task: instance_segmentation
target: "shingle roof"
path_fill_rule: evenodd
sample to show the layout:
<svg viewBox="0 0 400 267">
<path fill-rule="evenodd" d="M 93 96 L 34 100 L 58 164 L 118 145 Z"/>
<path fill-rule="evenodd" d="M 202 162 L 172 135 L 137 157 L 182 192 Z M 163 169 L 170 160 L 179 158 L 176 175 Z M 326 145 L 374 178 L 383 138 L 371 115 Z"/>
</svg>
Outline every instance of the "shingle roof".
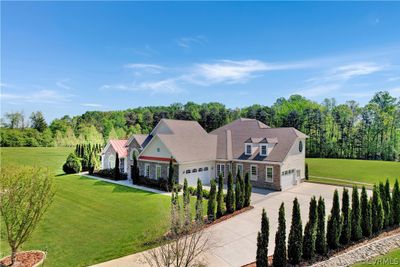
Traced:
<svg viewBox="0 0 400 267">
<path fill-rule="evenodd" d="M 232 143 L 231 145 L 232 155 L 234 159 L 271 161 L 276 162 L 280 162 L 284 160 L 290 149 L 297 138 L 306 138 L 307 136 L 294 128 L 290 127 L 276 128 L 271 128 L 264 124 L 254 119 L 239 119 L 230 123 L 215 130 L 209 134 L 218 135 L 217 146 L 217 159 L 228 159 L 229 157 L 227 150 L 227 144 L 226 131 L 230 130 Z M 274 143 L 274 147 L 271 152 L 267 157 L 261 156 L 257 152 L 250 156 L 244 155 L 244 144 L 247 140 L 256 143 L 262 142 L 266 138 L 267 143 Z"/>
<path fill-rule="evenodd" d="M 120 158 L 127 157 L 127 150 L 126 145 L 128 140 L 124 140 L 126 139 L 122 140 L 109 140 L 110 145 L 111 145 L 118 154 L 118 155 Z"/>
<path fill-rule="evenodd" d="M 150 140 L 151 140 L 152 136 L 147 134 L 133 134 L 129 139 L 126 144 L 126 146 L 130 146 L 128 145 L 134 140 L 136 140 L 140 146 L 145 147 Z"/>
</svg>

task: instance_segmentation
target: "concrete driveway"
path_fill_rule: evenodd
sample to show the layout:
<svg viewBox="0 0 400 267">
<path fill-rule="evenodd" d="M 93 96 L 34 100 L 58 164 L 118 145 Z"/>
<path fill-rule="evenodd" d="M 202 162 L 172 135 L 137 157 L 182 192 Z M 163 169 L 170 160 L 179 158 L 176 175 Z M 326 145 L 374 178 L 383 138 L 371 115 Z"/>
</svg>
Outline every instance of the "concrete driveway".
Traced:
<svg viewBox="0 0 400 267">
<path fill-rule="evenodd" d="M 277 230 L 278 222 L 278 210 L 281 203 L 284 202 L 286 215 L 287 237 L 290 229 L 292 205 L 294 198 L 297 197 L 301 207 L 303 228 L 308 220 L 308 210 L 311 197 L 315 195 L 317 198 L 321 196 L 325 199 L 326 211 L 328 215 L 332 205 L 333 191 L 338 188 L 340 195 L 343 188 L 335 186 L 310 183 L 302 183 L 293 188 L 280 192 L 257 189 L 252 193 L 252 201 L 253 209 L 244 213 L 210 227 L 207 231 L 211 234 L 211 240 L 212 246 L 206 254 L 204 258 L 208 266 L 240 266 L 255 261 L 257 233 L 260 229 L 261 214 L 263 207 L 266 210 L 270 225 L 269 255 L 272 255 L 274 248 L 274 237 Z M 138 253 L 97 265 L 99 266 L 145 266 L 145 262 L 142 253 Z"/>
</svg>

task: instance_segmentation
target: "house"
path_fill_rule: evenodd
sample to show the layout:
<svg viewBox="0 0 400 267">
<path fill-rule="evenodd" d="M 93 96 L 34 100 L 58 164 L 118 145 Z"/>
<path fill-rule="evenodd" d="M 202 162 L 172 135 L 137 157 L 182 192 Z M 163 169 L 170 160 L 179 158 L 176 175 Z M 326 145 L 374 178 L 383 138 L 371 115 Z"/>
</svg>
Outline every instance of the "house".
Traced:
<svg viewBox="0 0 400 267">
<path fill-rule="evenodd" d="M 173 158 L 174 175 L 175 180 L 182 184 L 186 177 L 190 185 L 195 185 L 198 179 L 202 180 L 203 184 L 209 184 L 210 180 L 221 174 L 226 181 L 229 171 L 236 175 L 239 171 L 243 177 L 248 172 L 253 186 L 278 190 L 283 190 L 298 184 L 305 176 L 305 141 L 307 136 L 293 127 L 272 128 L 254 119 L 247 119 L 241 118 L 208 133 L 195 121 L 190 121 L 163 119 L 159 122 L 149 135 L 134 135 L 128 140 L 110 140 L 103 152 L 103 168 L 109 168 L 113 166 L 109 156 L 119 149 L 126 149 L 123 153 L 118 152 L 124 165 L 124 170 L 131 178 L 130 167 L 133 163 L 133 157 L 137 157 L 138 161 L 139 173 L 152 179 L 167 178 L 170 159 Z M 124 148 L 119 148 L 117 144 L 121 146 L 125 144 Z"/>
</svg>

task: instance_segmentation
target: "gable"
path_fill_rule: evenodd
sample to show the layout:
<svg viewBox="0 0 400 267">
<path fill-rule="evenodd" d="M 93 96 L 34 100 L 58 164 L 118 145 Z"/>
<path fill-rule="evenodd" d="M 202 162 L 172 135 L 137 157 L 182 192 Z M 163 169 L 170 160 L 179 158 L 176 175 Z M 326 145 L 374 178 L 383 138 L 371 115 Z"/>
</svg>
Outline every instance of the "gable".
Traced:
<svg viewBox="0 0 400 267">
<path fill-rule="evenodd" d="M 160 139 L 157 135 L 151 141 L 144 149 L 140 154 L 139 157 L 140 159 L 153 158 L 159 158 L 168 159 L 168 160 L 173 156 L 169 150 L 165 145 Z"/>
</svg>

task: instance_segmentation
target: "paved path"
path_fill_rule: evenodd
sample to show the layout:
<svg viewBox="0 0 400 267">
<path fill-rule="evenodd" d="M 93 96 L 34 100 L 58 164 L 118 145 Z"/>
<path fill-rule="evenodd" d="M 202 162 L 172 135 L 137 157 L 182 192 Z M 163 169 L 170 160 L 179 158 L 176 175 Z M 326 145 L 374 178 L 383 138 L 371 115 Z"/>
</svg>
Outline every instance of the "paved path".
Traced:
<svg viewBox="0 0 400 267">
<path fill-rule="evenodd" d="M 307 221 L 310 198 L 314 195 L 317 197 L 322 196 L 325 200 L 327 215 L 331 209 L 333 193 L 336 188 L 341 193 L 343 187 L 312 183 L 305 182 L 291 189 L 281 192 L 258 189 L 254 189 L 252 196 L 252 203 L 254 209 L 212 226 L 206 230 L 212 235 L 212 243 L 217 245 L 209 250 L 204 257 L 208 266 L 214 267 L 233 266 L 240 266 L 255 261 L 256 251 L 256 241 L 257 233 L 260 229 L 260 222 L 262 209 L 265 208 L 270 221 L 270 231 L 269 254 L 273 254 L 274 246 L 274 238 L 278 223 L 278 210 L 281 203 L 285 202 L 285 209 L 288 235 L 290 227 L 292 204 L 296 196 L 301 206 L 301 211 L 303 228 Z M 104 267 L 111 266 L 122 266 L 141 267 L 146 266 L 142 252 L 96 265 Z"/>
</svg>

